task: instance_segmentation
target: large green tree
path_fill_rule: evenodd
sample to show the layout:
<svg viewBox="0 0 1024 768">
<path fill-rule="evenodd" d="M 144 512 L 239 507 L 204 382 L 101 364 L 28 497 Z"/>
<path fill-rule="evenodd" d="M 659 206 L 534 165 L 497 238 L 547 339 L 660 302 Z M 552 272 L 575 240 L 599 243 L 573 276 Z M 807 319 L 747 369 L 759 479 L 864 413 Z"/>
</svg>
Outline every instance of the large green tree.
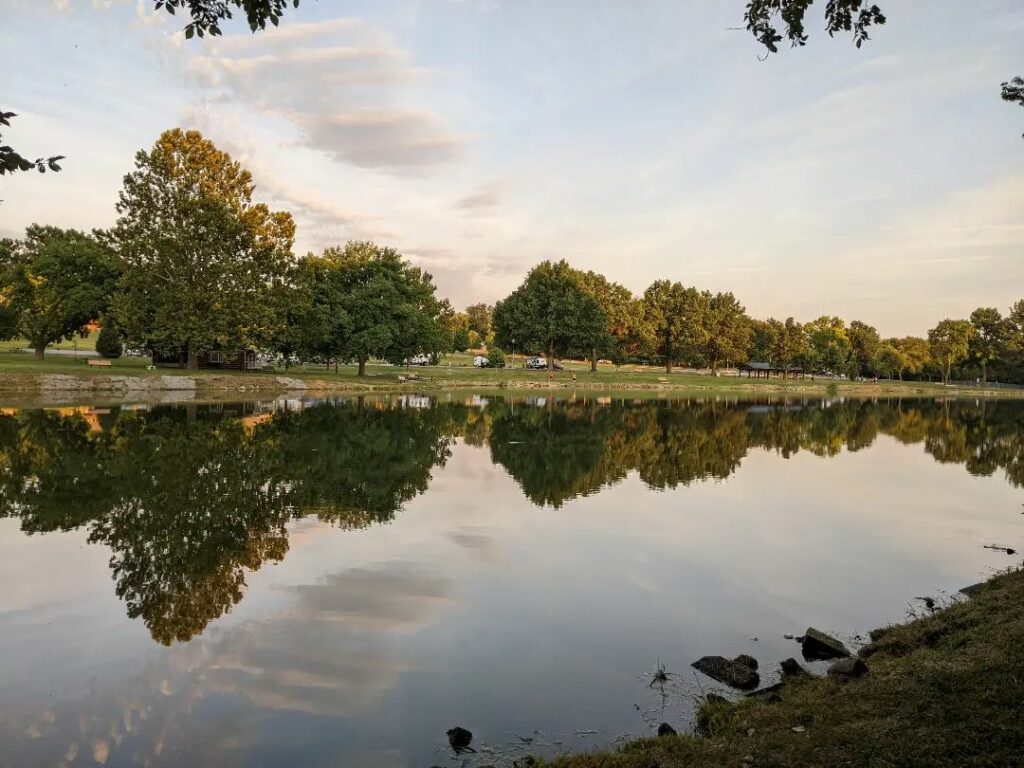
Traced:
<svg viewBox="0 0 1024 768">
<path fill-rule="evenodd" d="M 592 372 L 596 372 L 598 356 L 607 356 L 621 361 L 637 333 L 637 304 L 631 292 L 619 283 L 610 281 L 603 275 L 592 271 L 576 272 L 581 285 L 598 303 L 606 315 L 608 324 L 607 333 L 596 341 L 604 343 L 581 351 L 590 359 Z"/>
<path fill-rule="evenodd" d="M 553 369 L 555 358 L 565 356 L 573 350 L 586 350 L 602 347 L 606 342 L 608 331 L 608 319 L 599 302 L 581 286 L 578 274 L 564 260 L 556 263 L 545 261 L 532 269 L 522 284 L 505 299 L 496 304 L 493 318 L 496 343 L 503 348 L 516 348 L 546 354 L 549 370 Z"/>
<path fill-rule="evenodd" d="M 701 340 L 701 332 L 705 303 L 696 288 L 686 288 L 680 283 L 660 280 L 654 282 L 646 289 L 643 299 L 643 321 L 648 340 L 648 347 L 663 363 L 667 373 L 671 373 L 674 364 L 693 354 Z"/>
<path fill-rule="evenodd" d="M 323 277 L 317 283 L 314 303 L 319 319 L 324 352 L 336 357 L 357 362 L 359 376 L 365 376 L 367 362 L 372 356 L 398 365 L 419 352 L 435 354 L 450 348 L 451 341 L 447 326 L 451 310 L 447 301 L 438 298 L 432 276 L 407 262 L 395 249 L 382 247 L 371 242 L 352 242 L 342 247 L 327 248 L 319 259 Z"/>
<path fill-rule="evenodd" d="M 848 372 L 853 358 L 853 350 L 843 319 L 831 316 L 823 316 L 803 326 L 807 334 L 809 349 L 809 361 L 814 368 L 836 374 Z"/>
<path fill-rule="evenodd" d="M 847 333 L 852 349 L 854 361 L 860 375 L 871 375 L 877 372 L 877 359 L 881 343 L 879 332 L 872 326 L 859 320 L 855 320 L 850 323 Z"/>
<path fill-rule="evenodd" d="M 704 292 L 702 304 L 705 310 L 702 317 L 703 323 L 699 349 L 714 375 L 717 371 L 719 364 L 726 361 L 738 362 L 746 358 L 752 334 L 751 322 L 744 307 L 731 292 L 712 294 Z"/>
<path fill-rule="evenodd" d="M 970 343 L 974 330 L 970 322 L 963 320 L 944 319 L 928 332 L 928 340 L 932 356 L 940 364 L 944 383 L 949 383 L 952 366 L 966 359 L 969 353 Z"/>
<path fill-rule="evenodd" d="M 467 307 L 465 313 L 467 320 L 467 329 L 476 333 L 485 343 L 492 337 L 493 331 L 493 319 L 494 307 L 484 303 L 478 303 Z"/>
<path fill-rule="evenodd" d="M 1000 313 L 996 308 L 978 308 L 971 313 L 969 321 L 974 330 L 970 340 L 969 357 L 980 369 L 982 382 L 987 383 L 989 365 L 1004 353 L 1009 339 L 1009 326 Z"/>
<path fill-rule="evenodd" d="M 901 353 L 905 365 L 903 370 L 900 374 L 901 379 L 904 372 L 914 375 L 921 375 L 932 361 L 931 349 L 927 339 L 919 337 L 910 336 L 893 340 L 894 344 Z"/>
<path fill-rule="evenodd" d="M 75 230 L 64 230 L 48 226 L 31 225 L 27 228 L 25 240 L 0 248 L 3 257 L 2 274 L 0 278 L 0 299 L 11 321 L 7 327 L 8 332 L 27 339 L 38 360 L 43 358 L 46 347 L 61 340 L 71 338 L 106 310 L 118 277 L 118 266 L 110 251 L 91 236 Z"/>
<path fill-rule="evenodd" d="M 253 202 L 254 183 L 251 174 L 198 132 L 175 129 L 164 132 L 150 152 L 138 151 L 135 160 L 136 170 L 125 176 L 117 207 L 119 217 L 111 235 L 125 272 L 112 308 L 117 322 L 132 343 L 184 355 L 189 370 L 198 368 L 198 354 L 213 349 L 267 344 L 272 339 L 278 317 L 273 287 L 285 279 L 294 235 L 294 223 L 289 213 L 271 211 L 266 205 Z"/>
</svg>

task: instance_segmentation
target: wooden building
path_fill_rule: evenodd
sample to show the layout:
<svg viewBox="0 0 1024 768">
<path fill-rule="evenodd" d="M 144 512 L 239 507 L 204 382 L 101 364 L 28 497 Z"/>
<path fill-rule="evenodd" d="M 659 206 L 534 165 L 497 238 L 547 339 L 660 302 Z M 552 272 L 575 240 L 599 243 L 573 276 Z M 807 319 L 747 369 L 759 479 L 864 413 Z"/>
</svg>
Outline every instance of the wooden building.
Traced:
<svg viewBox="0 0 1024 768">
<path fill-rule="evenodd" d="M 258 363 L 256 350 L 248 348 L 228 351 L 215 350 L 199 353 L 198 358 L 198 369 L 231 370 L 258 370 L 262 367 Z M 163 353 L 155 348 L 151 356 L 154 367 L 186 369 L 186 355 L 184 351 L 177 351 L 170 353 Z"/>
<path fill-rule="evenodd" d="M 741 375 L 745 372 L 748 378 L 769 378 L 773 376 L 784 378 L 803 378 L 808 374 L 805 370 L 798 366 L 776 366 L 767 362 L 751 362 L 741 364 L 737 367 Z"/>
</svg>

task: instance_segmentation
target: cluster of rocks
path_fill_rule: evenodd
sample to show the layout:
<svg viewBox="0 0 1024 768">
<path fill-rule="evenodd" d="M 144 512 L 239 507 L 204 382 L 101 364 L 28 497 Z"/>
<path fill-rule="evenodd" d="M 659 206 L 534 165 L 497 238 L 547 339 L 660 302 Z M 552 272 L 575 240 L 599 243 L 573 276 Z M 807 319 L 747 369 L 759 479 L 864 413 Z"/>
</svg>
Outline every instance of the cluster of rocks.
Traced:
<svg viewBox="0 0 1024 768">
<path fill-rule="evenodd" d="M 781 682 L 758 690 L 760 682 L 757 660 L 745 653 L 731 660 L 721 656 L 705 656 L 690 665 L 714 680 L 730 687 L 772 700 L 778 700 L 778 692 L 787 680 L 812 676 L 795 658 L 787 658 L 780 663 Z M 855 657 L 841 641 L 811 626 L 801 637 L 792 638 L 800 642 L 803 658 L 808 661 L 834 661 L 827 671 L 828 676 L 836 679 L 847 680 L 859 677 L 869 672 L 867 665 L 862 659 Z"/>
</svg>

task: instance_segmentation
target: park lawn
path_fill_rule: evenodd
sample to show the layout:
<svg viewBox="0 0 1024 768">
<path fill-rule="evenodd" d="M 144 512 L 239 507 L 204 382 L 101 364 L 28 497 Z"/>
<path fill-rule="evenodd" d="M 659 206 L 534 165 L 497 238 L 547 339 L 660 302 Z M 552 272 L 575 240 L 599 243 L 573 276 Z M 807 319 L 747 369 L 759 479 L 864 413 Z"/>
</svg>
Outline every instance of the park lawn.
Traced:
<svg viewBox="0 0 1024 768">
<path fill-rule="evenodd" d="M 512 361 L 516 367 L 500 369 L 472 367 L 473 354 L 463 353 L 444 356 L 438 366 L 408 367 L 369 362 L 365 378 L 358 378 L 355 365 L 300 364 L 268 372 L 205 370 L 194 372 L 164 368 L 148 371 L 149 358 L 125 357 L 113 360 L 110 366 L 90 366 L 82 359 L 67 355 L 48 354 L 40 362 L 18 342 L 0 343 L 0 375 L 59 374 L 86 376 L 115 375 L 187 375 L 200 377 L 236 377 L 258 386 L 261 380 L 285 376 L 307 380 L 319 387 L 335 385 L 347 389 L 398 386 L 413 373 L 418 377 L 417 386 L 421 388 L 472 388 L 576 386 L 592 389 L 669 389 L 697 394 L 718 393 L 750 396 L 761 392 L 800 395 L 847 394 L 854 396 L 891 395 L 944 396 L 985 394 L 976 388 L 959 388 L 924 382 L 881 381 L 877 384 L 817 379 L 759 380 L 736 376 L 712 376 L 682 369 L 667 375 L 663 369 L 654 367 L 599 365 L 597 372 L 592 372 L 587 361 L 563 361 L 564 370 L 555 372 L 550 379 L 547 371 L 528 370 L 522 367 L 525 356 L 517 355 Z M 1003 396 L 1024 395 L 1024 390 L 987 393 Z"/>
</svg>

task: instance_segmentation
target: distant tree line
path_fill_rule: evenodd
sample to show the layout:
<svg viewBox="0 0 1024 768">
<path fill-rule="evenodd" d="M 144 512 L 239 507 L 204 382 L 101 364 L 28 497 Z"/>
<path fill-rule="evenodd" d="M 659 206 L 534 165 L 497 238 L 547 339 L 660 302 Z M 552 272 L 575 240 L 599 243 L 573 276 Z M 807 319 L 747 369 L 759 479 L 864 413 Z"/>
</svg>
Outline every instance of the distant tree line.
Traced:
<svg viewBox="0 0 1024 768">
<path fill-rule="evenodd" d="M 438 293 L 432 277 L 394 249 L 369 242 L 353 242 L 297 257 L 292 253 L 295 225 L 289 212 L 274 211 L 253 199 L 255 185 L 250 172 L 197 132 L 175 129 L 164 132 L 151 150 L 136 153 L 134 170 L 125 176 L 112 229 L 88 233 L 32 224 L 20 240 L 0 240 L 0 337 L 25 339 L 40 359 L 48 346 L 79 334 L 95 320 L 105 328 L 101 352 L 117 357 L 123 344 L 181 360 L 186 369 L 197 369 L 201 355 L 213 351 L 260 350 L 285 362 L 353 363 L 362 376 L 371 358 L 398 364 L 416 355 L 438 356 L 450 351 L 482 350 L 499 362 L 507 350 L 546 356 L 551 367 L 559 357 L 587 359 L 595 371 L 600 360 L 657 364 L 670 373 L 676 365 L 717 369 L 750 361 L 832 375 L 1024 381 L 1024 301 L 1017 302 L 1004 317 L 996 308 L 980 307 L 966 319 L 943 319 L 925 337 L 883 338 L 869 323 L 826 315 L 808 322 L 751 318 L 733 293 L 707 291 L 666 279 L 655 281 L 640 296 L 595 272 L 576 269 L 563 260 L 534 266 L 517 289 L 493 306 L 478 302 L 457 313 Z"/>
<path fill-rule="evenodd" d="M 640 296 L 594 272 L 582 272 L 563 262 L 544 262 L 533 269 L 520 287 L 494 307 L 495 342 L 505 349 L 514 343 L 521 351 L 547 355 L 550 366 L 556 357 L 572 356 L 589 359 L 595 371 L 598 359 L 662 365 L 668 373 L 680 365 L 709 368 L 714 374 L 722 366 L 757 361 L 785 371 L 791 369 L 836 376 L 928 379 L 977 378 L 986 383 L 993 374 L 1001 381 L 1024 382 L 1024 301 L 1018 301 L 1004 318 L 996 308 L 979 308 L 966 320 L 942 320 L 925 337 L 882 338 L 876 328 L 858 319 L 848 323 L 836 316 L 823 316 L 803 324 L 790 317 L 785 320 L 751 318 L 733 293 L 704 291 L 667 280 L 656 280 Z"/>
</svg>

